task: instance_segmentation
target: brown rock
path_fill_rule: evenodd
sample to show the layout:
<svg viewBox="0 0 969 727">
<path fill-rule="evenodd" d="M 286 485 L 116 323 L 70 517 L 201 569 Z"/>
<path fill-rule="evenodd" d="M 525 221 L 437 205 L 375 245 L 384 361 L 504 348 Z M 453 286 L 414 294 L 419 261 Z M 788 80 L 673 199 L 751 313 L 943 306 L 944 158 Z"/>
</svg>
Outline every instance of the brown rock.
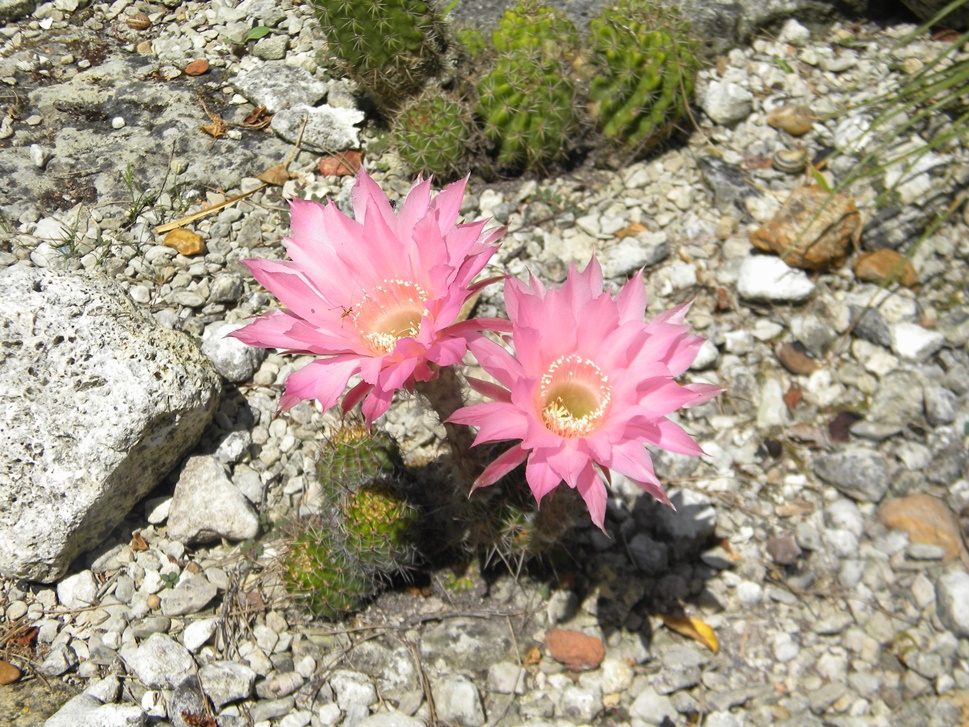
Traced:
<svg viewBox="0 0 969 727">
<path fill-rule="evenodd" d="M 795 189 L 775 217 L 752 233 L 750 239 L 754 246 L 778 255 L 790 266 L 811 270 L 827 270 L 843 265 L 849 243 L 857 244 L 862 229 L 861 216 L 851 199 L 841 193 L 830 193 L 817 185 Z"/>
<path fill-rule="evenodd" d="M 785 343 L 778 351 L 778 359 L 785 369 L 794 374 L 801 375 L 808 375 L 821 368 L 821 365 L 804 351 L 803 347 L 797 344 Z"/>
<path fill-rule="evenodd" d="M 944 549 L 947 562 L 964 555 L 964 549 L 960 527 L 956 517 L 942 500 L 926 494 L 916 494 L 907 497 L 892 499 L 879 512 L 879 520 L 889 528 L 902 530 L 909 535 L 910 542 L 915 543 L 939 546 Z"/>
<path fill-rule="evenodd" d="M 146 599 L 146 605 L 152 610 L 158 610 L 161 606 L 161 601 L 160 597 L 156 594 L 149 594 Z"/>
<path fill-rule="evenodd" d="M 5 661 L 0 660 L 0 685 L 7 685 L 15 682 L 21 677 L 21 671 L 13 665 Z"/>
<path fill-rule="evenodd" d="M 813 127 L 813 120 L 810 108 L 798 105 L 785 105 L 773 109 L 766 115 L 766 121 L 771 127 L 781 129 L 796 137 L 802 136 L 810 131 Z"/>
<path fill-rule="evenodd" d="M 146 14 L 142 13 L 137 13 L 130 16 L 126 20 L 126 24 L 131 28 L 137 30 L 147 30 L 151 25 L 150 20 Z"/>
<path fill-rule="evenodd" d="M 185 256 L 192 256 L 202 253 L 205 249 L 202 237 L 196 233 L 183 228 L 177 228 L 167 233 L 163 241 L 164 245 L 175 248 L 181 254 Z"/>
<path fill-rule="evenodd" d="M 913 265 L 906 258 L 895 251 L 888 249 L 880 249 L 875 251 L 860 255 L 854 264 L 853 270 L 857 278 L 868 282 L 881 283 L 887 279 L 891 282 L 897 280 L 907 287 L 911 288 L 919 284 L 918 275 Z"/>
<path fill-rule="evenodd" d="M 209 71 L 210 66 L 208 62 L 203 59 L 198 59 L 189 63 L 184 70 L 187 76 L 199 76 L 204 74 Z"/>
<path fill-rule="evenodd" d="M 605 650 L 601 640 L 578 631 L 553 628 L 546 632 L 544 643 L 552 658 L 568 667 L 571 671 L 584 671 L 597 668 L 605 657 Z"/>
<path fill-rule="evenodd" d="M 778 536 L 770 539 L 766 546 L 767 551 L 776 564 L 787 566 L 794 564 L 802 554 L 802 550 L 792 538 L 788 536 Z"/>
</svg>

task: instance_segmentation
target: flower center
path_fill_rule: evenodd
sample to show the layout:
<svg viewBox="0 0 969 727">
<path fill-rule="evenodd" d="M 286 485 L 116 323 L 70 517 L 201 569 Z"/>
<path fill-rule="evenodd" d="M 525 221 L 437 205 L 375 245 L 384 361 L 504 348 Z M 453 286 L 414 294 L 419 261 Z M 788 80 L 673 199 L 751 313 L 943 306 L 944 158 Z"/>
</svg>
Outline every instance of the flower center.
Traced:
<svg viewBox="0 0 969 727">
<path fill-rule="evenodd" d="M 594 362 L 573 354 L 554 361 L 540 380 L 539 391 L 541 401 L 543 421 L 548 430 L 565 438 L 575 438 L 585 436 L 596 429 L 604 415 L 611 399 L 611 389 L 607 377 Z"/>
<path fill-rule="evenodd" d="M 350 309 L 353 323 L 358 333 L 374 352 L 380 354 L 390 353 L 399 339 L 407 337 L 416 337 L 420 331 L 421 317 L 426 314 L 425 300 L 430 296 L 422 287 L 413 282 L 396 279 L 387 280 L 371 289 L 360 302 Z"/>
</svg>

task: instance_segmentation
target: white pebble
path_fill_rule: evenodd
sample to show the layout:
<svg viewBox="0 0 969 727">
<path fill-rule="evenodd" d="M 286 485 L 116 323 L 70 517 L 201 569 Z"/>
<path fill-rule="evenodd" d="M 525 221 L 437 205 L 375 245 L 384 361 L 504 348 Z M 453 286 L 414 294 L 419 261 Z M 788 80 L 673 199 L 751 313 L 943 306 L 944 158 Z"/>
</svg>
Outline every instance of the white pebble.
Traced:
<svg viewBox="0 0 969 727">
<path fill-rule="evenodd" d="M 111 122 L 112 128 L 117 130 L 125 127 L 126 123 L 125 118 L 118 116 L 120 117 L 114 117 Z"/>
</svg>

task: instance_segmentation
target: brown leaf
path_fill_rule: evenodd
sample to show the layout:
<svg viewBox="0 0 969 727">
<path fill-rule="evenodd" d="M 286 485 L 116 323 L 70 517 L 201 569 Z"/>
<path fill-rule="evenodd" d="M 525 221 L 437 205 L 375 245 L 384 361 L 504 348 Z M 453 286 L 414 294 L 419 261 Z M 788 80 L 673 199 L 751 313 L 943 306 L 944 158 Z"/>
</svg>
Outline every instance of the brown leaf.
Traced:
<svg viewBox="0 0 969 727">
<path fill-rule="evenodd" d="M 792 411 L 802 399 L 802 390 L 796 385 L 792 384 L 785 394 L 783 396 L 783 400 L 789 411 Z"/>
<path fill-rule="evenodd" d="M 698 619 L 690 617 L 665 615 L 661 614 L 660 617 L 668 628 L 696 641 L 702 644 L 715 653 L 719 650 L 719 644 L 715 631 L 706 623 Z"/>
<path fill-rule="evenodd" d="M 220 118 L 218 121 L 211 124 L 204 124 L 199 126 L 200 130 L 216 139 L 226 135 L 227 131 L 227 127 L 223 121 Z"/>
<path fill-rule="evenodd" d="M 36 643 L 39 632 L 39 627 L 35 626 L 32 626 L 25 629 L 12 638 L 10 643 L 20 647 L 29 647 Z"/>
<path fill-rule="evenodd" d="M 909 535 L 910 542 L 942 547 L 945 551 L 945 560 L 950 561 L 961 555 L 963 548 L 961 530 L 954 514 L 942 500 L 926 494 L 916 494 L 889 501 L 880 511 L 879 518 L 887 527 L 904 531 Z"/>
<path fill-rule="evenodd" d="M 191 727 L 218 727 L 217 723 L 214 717 L 201 712 L 196 713 L 189 710 L 182 710 L 181 715 L 183 722 Z"/>
<path fill-rule="evenodd" d="M 605 655 L 605 649 L 601 640 L 578 631 L 553 628 L 546 632 L 544 643 L 550 655 L 554 659 L 573 671 L 584 671 L 597 668 L 601 663 Z"/>
<path fill-rule="evenodd" d="M 523 666 L 527 667 L 542 661 L 542 655 L 540 649 L 537 647 L 532 647 L 527 652 L 523 660 Z"/>
<path fill-rule="evenodd" d="M 721 287 L 716 290 L 716 301 L 715 308 L 716 312 L 724 312 L 732 310 L 732 303 L 729 292 L 724 288 Z"/>
<path fill-rule="evenodd" d="M 356 174 L 362 163 L 362 151 L 349 150 L 332 155 L 326 156 L 321 158 L 319 164 L 320 173 L 324 176 L 348 176 Z"/>
<path fill-rule="evenodd" d="M 272 116 L 264 106 L 258 106 L 246 116 L 242 123 L 243 126 L 256 129 L 260 129 L 265 127 L 272 121 Z"/>
<path fill-rule="evenodd" d="M 818 427 L 803 422 L 799 422 L 794 424 L 785 431 L 785 435 L 789 438 L 816 448 L 822 448 L 827 445 L 824 436 Z"/>
<path fill-rule="evenodd" d="M 130 543 L 131 549 L 136 552 L 149 550 L 149 546 L 147 542 L 141 534 L 140 531 L 133 531 Z"/>
<path fill-rule="evenodd" d="M 850 427 L 863 417 L 858 413 L 847 411 L 843 411 L 838 413 L 832 421 L 828 424 L 829 435 L 832 441 L 839 442 L 845 442 L 849 441 L 850 435 Z"/>
<path fill-rule="evenodd" d="M 296 176 L 287 169 L 285 164 L 281 163 L 270 167 L 257 176 L 259 180 L 271 185 L 277 186 L 281 186 L 288 181 Z"/>
<path fill-rule="evenodd" d="M 643 232 L 647 230 L 645 226 L 639 223 L 633 222 L 628 226 L 614 233 L 616 237 L 621 239 L 630 236 Z"/>
</svg>

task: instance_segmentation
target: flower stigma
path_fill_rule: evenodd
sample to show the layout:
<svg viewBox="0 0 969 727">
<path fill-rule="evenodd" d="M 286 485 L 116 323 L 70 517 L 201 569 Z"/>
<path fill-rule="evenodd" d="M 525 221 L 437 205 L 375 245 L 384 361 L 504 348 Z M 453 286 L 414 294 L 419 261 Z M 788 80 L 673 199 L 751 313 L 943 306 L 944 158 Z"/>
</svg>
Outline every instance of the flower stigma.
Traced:
<svg viewBox="0 0 969 727">
<path fill-rule="evenodd" d="M 428 314 L 424 304 L 430 294 L 415 282 L 394 279 L 384 281 L 370 290 L 359 303 L 348 309 L 356 330 L 369 347 L 377 354 L 386 354 L 392 352 L 398 340 L 407 337 L 416 337 L 420 330 L 422 316 Z"/>
<path fill-rule="evenodd" d="M 611 388 L 607 377 L 595 363 L 576 354 L 561 357 L 552 363 L 539 382 L 539 392 L 543 422 L 548 430 L 565 438 L 575 438 L 587 435 L 597 428 L 607 409 L 611 398 Z"/>
</svg>

